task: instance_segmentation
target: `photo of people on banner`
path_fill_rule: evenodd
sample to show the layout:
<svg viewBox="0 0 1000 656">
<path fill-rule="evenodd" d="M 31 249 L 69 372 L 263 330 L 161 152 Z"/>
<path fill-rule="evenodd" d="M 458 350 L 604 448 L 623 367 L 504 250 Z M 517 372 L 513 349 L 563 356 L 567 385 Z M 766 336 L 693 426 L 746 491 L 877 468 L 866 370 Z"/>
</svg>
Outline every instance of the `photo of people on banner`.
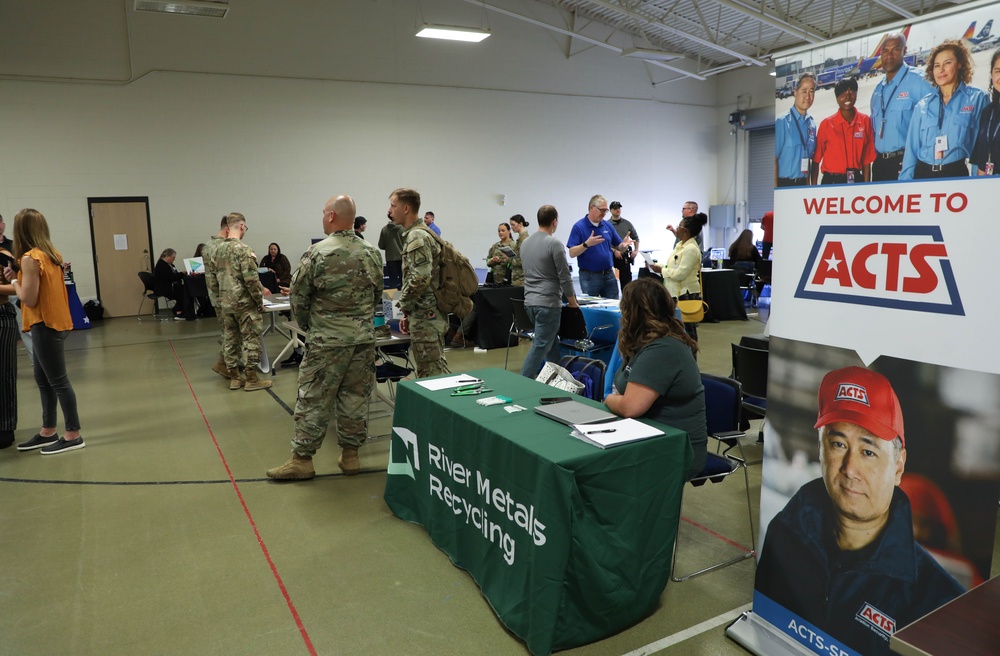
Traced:
<svg viewBox="0 0 1000 656">
<path fill-rule="evenodd" d="M 976 18 L 982 18 L 982 11 L 970 11 L 885 32 L 871 48 L 873 36 L 776 59 L 775 187 L 841 184 L 996 175 L 1000 148 L 1000 41 L 992 32 L 992 19 L 977 33 Z"/>
<path fill-rule="evenodd" d="M 761 538 L 755 585 L 754 612 L 816 653 L 888 655 L 890 635 L 989 577 L 1000 490 L 1000 454 L 995 447 L 1000 436 L 1000 376 L 881 356 L 867 368 L 853 351 L 773 337 L 770 341 L 768 415 L 761 506 Z"/>
</svg>

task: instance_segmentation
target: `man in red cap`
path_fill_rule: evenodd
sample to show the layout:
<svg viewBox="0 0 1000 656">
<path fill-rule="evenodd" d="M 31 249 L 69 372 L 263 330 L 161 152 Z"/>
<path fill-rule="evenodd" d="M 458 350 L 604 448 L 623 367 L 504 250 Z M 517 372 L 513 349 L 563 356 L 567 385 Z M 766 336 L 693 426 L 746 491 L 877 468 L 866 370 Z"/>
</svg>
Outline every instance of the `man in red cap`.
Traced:
<svg viewBox="0 0 1000 656">
<path fill-rule="evenodd" d="M 820 385 L 817 422 L 822 477 L 805 484 L 769 524 L 756 571 L 756 592 L 796 615 L 788 620 L 798 622 L 797 636 L 804 636 L 801 626 L 824 633 L 819 640 L 840 643 L 864 655 L 890 654 L 889 637 L 897 630 L 963 593 L 962 587 L 913 539 L 910 503 L 898 486 L 905 468 L 906 448 L 902 410 L 890 382 L 879 373 L 857 366 L 828 372 Z"/>
</svg>

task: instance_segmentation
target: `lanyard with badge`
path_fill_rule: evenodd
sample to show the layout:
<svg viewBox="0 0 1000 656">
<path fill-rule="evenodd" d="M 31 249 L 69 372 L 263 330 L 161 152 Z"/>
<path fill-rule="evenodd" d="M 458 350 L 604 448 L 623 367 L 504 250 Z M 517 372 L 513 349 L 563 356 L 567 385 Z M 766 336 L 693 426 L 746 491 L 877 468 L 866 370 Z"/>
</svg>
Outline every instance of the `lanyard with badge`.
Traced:
<svg viewBox="0 0 1000 656">
<path fill-rule="evenodd" d="M 796 133 L 799 138 L 803 151 L 807 156 L 800 159 L 800 170 L 803 177 L 808 177 L 808 173 L 810 168 L 810 157 L 808 157 L 808 153 L 807 138 L 803 134 L 802 129 L 799 124 L 798 113 L 794 107 L 791 114 L 796 125 Z M 801 120 L 805 124 L 807 117 L 803 116 Z M 806 129 L 808 135 L 808 123 L 806 123 Z"/>
<path fill-rule="evenodd" d="M 939 89 L 938 98 L 939 96 L 940 109 L 938 117 L 938 134 L 935 139 L 934 150 L 934 156 L 935 160 L 940 160 L 944 158 L 948 149 L 948 136 L 940 133 L 943 127 L 944 114 L 946 109 L 946 105 L 943 98 L 943 94 Z"/>
<path fill-rule="evenodd" d="M 881 140 L 884 136 L 884 130 L 886 122 L 887 111 L 893 99 L 895 99 L 896 91 L 910 70 L 908 66 L 892 90 L 888 103 L 884 100 L 885 92 L 885 87 L 884 84 L 880 96 L 881 109 L 882 113 L 879 131 L 879 137 Z"/>
<path fill-rule="evenodd" d="M 993 145 L 998 133 L 1000 133 L 1000 121 L 998 121 L 997 129 L 993 130 L 993 125 L 996 103 L 991 106 L 986 135 L 987 161 L 985 164 L 985 169 L 986 175 L 991 176 L 994 174 L 994 164 L 992 160 Z"/>
</svg>

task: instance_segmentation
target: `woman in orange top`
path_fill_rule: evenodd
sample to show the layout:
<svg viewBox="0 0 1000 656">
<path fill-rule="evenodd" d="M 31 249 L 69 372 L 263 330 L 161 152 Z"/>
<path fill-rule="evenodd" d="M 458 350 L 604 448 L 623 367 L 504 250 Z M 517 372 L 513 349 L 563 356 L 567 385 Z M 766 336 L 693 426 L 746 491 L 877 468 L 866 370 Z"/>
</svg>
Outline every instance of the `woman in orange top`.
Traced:
<svg viewBox="0 0 1000 656">
<path fill-rule="evenodd" d="M 83 448 L 85 444 L 81 434 L 75 393 L 66 372 L 64 342 L 73 327 L 63 275 L 61 254 L 53 247 L 45 217 L 35 209 L 23 209 L 14 218 L 14 244 L 15 256 L 21 263 L 16 280 L 10 264 L 4 270 L 22 304 L 23 323 L 22 331 L 31 333 L 34 344 L 34 377 L 41 393 L 42 416 L 42 429 L 33 438 L 16 446 L 20 452 L 40 448 L 43 455 L 51 455 Z M 56 402 L 63 410 L 65 429 L 63 437 L 58 437 Z"/>
</svg>

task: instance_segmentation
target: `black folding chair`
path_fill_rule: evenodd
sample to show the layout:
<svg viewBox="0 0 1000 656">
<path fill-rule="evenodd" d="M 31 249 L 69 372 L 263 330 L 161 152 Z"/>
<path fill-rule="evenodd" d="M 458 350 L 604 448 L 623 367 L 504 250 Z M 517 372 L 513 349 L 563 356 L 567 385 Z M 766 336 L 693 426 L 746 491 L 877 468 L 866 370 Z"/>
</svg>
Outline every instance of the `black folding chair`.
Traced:
<svg viewBox="0 0 1000 656">
<path fill-rule="evenodd" d="M 521 339 L 533 340 L 534 325 L 524 306 L 524 299 L 511 298 L 512 314 L 512 321 L 509 331 L 509 335 Z M 510 340 L 508 340 L 505 357 L 505 369 L 507 369 L 509 360 Z"/>
<path fill-rule="evenodd" d="M 742 406 L 744 411 L 744 416 L 749 415 L 754 418 L 766 418 L 767 377 L 768 373 L 768 350 L 758 349 L 736 344 L 731 344 L 732 352 L 733 378 L 741 384 L 743 392 Z M 764 437 L 762 424 L 759 434 L 758 441 L 762 443 Z"/>
</svg>

